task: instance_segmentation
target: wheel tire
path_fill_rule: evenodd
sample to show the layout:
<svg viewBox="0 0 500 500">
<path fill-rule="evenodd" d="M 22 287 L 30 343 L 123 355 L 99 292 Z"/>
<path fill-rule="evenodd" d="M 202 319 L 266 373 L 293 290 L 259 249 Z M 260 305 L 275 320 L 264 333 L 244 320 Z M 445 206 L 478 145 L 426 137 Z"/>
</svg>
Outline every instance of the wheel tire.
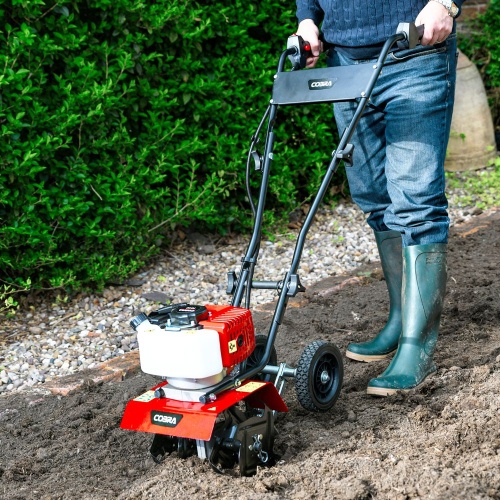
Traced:
<svg viewBox="0 0 500 500">
<path fill-rule="evenodd" d="M 315 412 L 325 412 L 332 408 L 339 396 L 342 385 L 344 371 L 343 366 L 342 356 L 338 348 L 333 344 L 322 341 L 314 341 L 306 347 L 301 356 L 298 363 L 296 375 L 296 391 L 298 399 L 301 405 L 307 410 Z"/>
<path fill-rule="evenodd" d="M 263 334 L 257 334 L 255 337 L 256 344 L 254 350 L 251 355 L 247 358 L 246 367 L 247 369 L 251 369 L 259 364 L 264 354 L 267 343 L 267 336 Z M 277 353 L 275 348 L 273 345 L 271 352 L 270 360 L 268 364 L 275 366 L 277 365 Z M 264 381 L 269 381 L 274 382 L 275 376 L 259 374 L 255 376 L 256 379 Z"/>
</svg>

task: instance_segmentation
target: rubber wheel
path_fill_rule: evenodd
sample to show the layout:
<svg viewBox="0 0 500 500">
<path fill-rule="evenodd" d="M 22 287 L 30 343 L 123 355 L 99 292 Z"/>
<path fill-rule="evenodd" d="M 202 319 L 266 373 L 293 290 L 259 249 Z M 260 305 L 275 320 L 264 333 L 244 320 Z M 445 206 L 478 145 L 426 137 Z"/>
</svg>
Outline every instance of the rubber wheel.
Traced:
<svg viewBox="0 0 500 500">
<path fill-rule="evenodd" d="M 307 410 L 315 412 L 325 412 L 332 408 L 339 396 L 342 385 L 344 371 L 341 351 L 333 344 L 322 341 L 314 341 L 306 347 L 301 356 L 298 363 L 296 375 L 296 391 L 298 399 L 301 405 Z"/>
<path fill-rule="evenodd" d="M 264 354 L 267 345 L 267 341 L 268 337 L 263 334 L 257 334 L 255 337 L 256 344 L 254 349 L 250 356 L 247 359 L 246 365 L 247 369 L 251 369 L 259 364 Z M 275 366 L 277 366 L 277 353 L 275 347 L 273 346 L 271 351 L 271 355 L 268 364 Z M 254 377 L 258 380 L 274 382 L 275 376 L 259 374 Z"/>
</svg>

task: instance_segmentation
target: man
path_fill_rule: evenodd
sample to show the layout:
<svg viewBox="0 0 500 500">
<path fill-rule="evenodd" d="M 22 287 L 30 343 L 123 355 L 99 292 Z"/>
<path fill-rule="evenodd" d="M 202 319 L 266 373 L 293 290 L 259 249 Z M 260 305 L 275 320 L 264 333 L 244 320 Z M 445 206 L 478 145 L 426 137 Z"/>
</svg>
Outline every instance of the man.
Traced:
<svg viewBox="0 0 500 500">
<path fill-rule="evenodd" d="M 328 61 L 331 66 L 348 65 L 375 60 L 385 40 L 395 33 L 399 22 L 413 22 L 425 26 L 420 46 L 410 50 L 396 50 L 390 54 L 370 100 L 379 110 L 369 109 L 362 118 L 351 141 L 354 145 L 354 166 L 346 168 L 352 198 L 368 216 L 367 221 L 374 232 L 390 297 L 389 319 L 384 328 L 370 341 L 348 346 L 346 355 L 352 359 L 368 362 L 384 359 L 396 353 L 386 370 L 379 376 L 369 381 L 367 393 L 384 396 L 418 387 L 436 368 L 432 360 L 436 343 L 446 283 L 446 256 L 449 222 L 445 192 L 444 163 L 454 100 L 457 49 L 454 21 L 464 0 L 381 0 L 374 2 L 363 0 L 296 0 L 299 25 L 296 33 L 311 44 L 313 57 L 307 59 L 307 67 L 314 67 L 323 45 L 318 38 L 320 25 L 325 41 L 333 45 Z M 343 131 L 352 118 L 355 103 L 336 103 L 333 108 L 338 129 Z"/>
</svg>

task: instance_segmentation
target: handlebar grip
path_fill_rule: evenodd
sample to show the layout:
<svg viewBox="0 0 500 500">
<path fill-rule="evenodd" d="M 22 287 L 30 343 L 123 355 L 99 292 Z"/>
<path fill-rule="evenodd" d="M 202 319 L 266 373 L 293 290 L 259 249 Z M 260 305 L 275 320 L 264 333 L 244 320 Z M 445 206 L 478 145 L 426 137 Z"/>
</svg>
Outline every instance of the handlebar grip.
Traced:
<svg viewBox="0 0 500 500">
<path fill-rule="evenodd" d="M 292 65 L 295 70 L 304 68 L 306 65 L 307 56 L 308 58 L 311 54 L 311 48 L 309 42 L 304 41 L 302 37 L 299 35 L 294 34 L 288 38 L 287 45 L 288 57 Z"/>
<path fill-rule="evenodd" d="M 400 33 L 405 35 L 405 39 L 397 42 L 399 49 L 412 49 L 419 45 L 424 33 L 425 25 L 416 26 L 413 22 L 410 23 L 399 23 L 396 33 L 400 34 Z"/>
<path fill-rule="evenodd" d="M 292 64 L 294 69 L 301 69 L 305 67 L 307 59 L 308 58 L 313 56 L 310 43 L 306 41 L 299 35 L 294 34 L 288 38 L 287 45 L 287 49 L 289 53 L 288 57 Z M 330 48 L 334 46 L 326 41 L 324 39 L 323 33 L 320 33 L 319 38 L 323 45 L 323 52 L 327 51 Z"/>
</svg>

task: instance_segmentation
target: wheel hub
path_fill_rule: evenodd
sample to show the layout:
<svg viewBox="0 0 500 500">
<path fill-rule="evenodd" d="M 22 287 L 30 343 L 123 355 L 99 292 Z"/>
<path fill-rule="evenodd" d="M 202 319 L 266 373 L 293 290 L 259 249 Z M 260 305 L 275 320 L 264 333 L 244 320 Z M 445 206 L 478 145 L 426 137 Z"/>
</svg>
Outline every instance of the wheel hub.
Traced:
<svg viewBox="0 0 500 500">
<path fill-rule="evenodd" d="M 330 380 L 331 378 L 327 370 L 323 370 L 320 376 L 320 380 L 322 384 L 327 384 Z"/>
</svg>

